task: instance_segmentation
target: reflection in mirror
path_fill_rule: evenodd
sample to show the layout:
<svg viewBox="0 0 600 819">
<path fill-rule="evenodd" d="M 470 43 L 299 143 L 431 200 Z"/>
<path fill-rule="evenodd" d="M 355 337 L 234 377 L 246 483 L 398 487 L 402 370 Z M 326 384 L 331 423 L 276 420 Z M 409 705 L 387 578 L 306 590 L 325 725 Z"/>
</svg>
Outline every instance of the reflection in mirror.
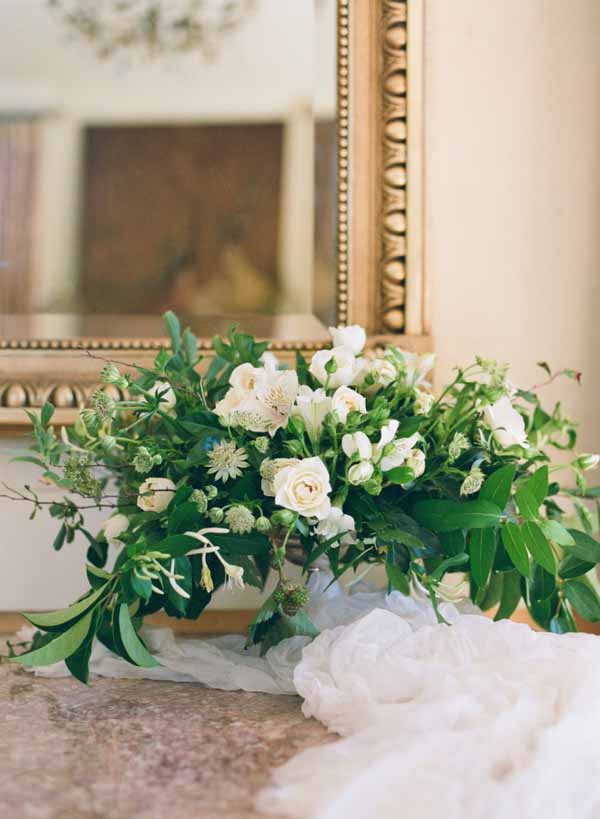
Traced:
<svg viewBox="0 0 600 819">
<path fill-rule="evenodd" d="M 107 335 L 128 336 L 132 325 L 122 315 L 137 316 L 137 328 L 144 329 L 143 318 L 170 308 L 210 326 L 210 317 L 238 316 L 250 331 L 258 326 L 277 335 L 277 327 L 308 328 L 335 320 L 336 125 L 335 120 L 335 0 L 129 0 L 2 0 L 0 7 L 0 314 L 0 332 L 26 327 L 25 335 L 71 335 L 94 325 L 85 316 L 116 315 L 115 321 L 100 321 Z"/>
</svg>

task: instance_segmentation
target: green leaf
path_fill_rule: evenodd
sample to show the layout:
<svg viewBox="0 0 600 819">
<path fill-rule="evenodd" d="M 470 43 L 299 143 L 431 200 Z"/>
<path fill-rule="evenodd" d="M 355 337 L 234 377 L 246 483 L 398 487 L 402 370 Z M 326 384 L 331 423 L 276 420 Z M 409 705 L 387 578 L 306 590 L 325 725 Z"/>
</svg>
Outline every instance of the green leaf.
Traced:
<svg viewBox="0 0 600 819">
<path fill-rule="evenodd" d="M 176 315 L 172 311 L 168 311 L 163 314 L 163 319 L 167 329 L 170 338 L 172 351 L 174 353 L 178 353 L 181 346 L 181 330 L 180 323 Z"/>
<path fill-rule="evenodd" d="M 153 592 L 151 579 L 139 577 L 132 572 L 130 578 L 131 588 L 136 595 L 147 602 L 151 597 Z"/>
<path fill-rule="evenodd" d="M 210 541 L 224 550 L 233 554 L 252 555 L 263 555 L 270 551 L 271 544 L 266 536 L 256 533 L 246 535 L 228 534 L 211 534 L 209 537 Z"/>
<path fill-rule="evenodd" d="M 566 547 L 569 553 L 582 560 L 592 562 L 596 564 L 600 563 L 600 543 L 586 533 L 573 529 L 569 529 L 568 532 L 573 539 L 573 544 Z"/>
<path fill-rule="evenodd" d="M 536 470 L 536 471 L 526 482 L 524 485 L 530 491 L 538 505 L 538 507 L 542 504 L 548 493 L 549 475 L 548 470 L 548 466 L 545 465 Z"/>
<path fill-rule="evenodd" d="M 594 568 L 596 563 L 584 561 L 574 555 L 570 554 L 563 559 L 559 566 L 559 574 L 562 579 L 569 579 L 579 577 L 586 574 Z"/>
<path fill-rule="evenodd" d="M 556 575 L 557 569 L 555 556 L 549 543 L 540 527 L 536 523 L 528 522 L 521 526 L 521 531 L 528 549 L 534 560 L 547 571 L 552 575 Z"/>
<path fill-rule="evenodd" d="M 53 416 L 55 411 L 55 407 L 51 403 L 47 402 L 43 405 L 40 416 L 41 424 L 44 428 L 47 427 L 50 421 Z"/>
<path fill-rule="evenodd" d="M 581 578 L 566 581 L 563 585 L 563 590 L 568 601 L 583 618 L 591 622 L 595 622 L 600 620 L 600 600 L 596 592 L 587 579 Z"/>
<path fill-rule="evenodd" d="M 78 680 L 87 685 L 89 680 L 89 662 L 96 633 L 99 617 L 99 611 L 97 608 L 92 614 L 92 618 L 89 630 L 84 640 L 76 651 L 64 660 L 71 674 Z"/>
<path fill-rule="evenodd" d="M 533 569 L 533 577 L 531 585 L 531 594 L 534 599 L 538 601 L 544 601 L 550 599 L 556 588 L 556 584 L 554 575 L 549 573 L 539 565 L 535 565 Z"/>
<path fill-rule="evenodd" d="M 517 571 L 513 570 L 503 574 L 502 591 L 500 601 L 500 605 L 494 617 L 495 621 L 510 618 L 517 607 L 521 598 L 520 574 Z"/>
<path fill-rule="evenodd" d="M 480 598 L 476 601 L 482 610 L 486 611 L 496 605 L 500 600 L 502 595 L 504 574 L 501 572 L 494 572 L 491 576 L 487 589 L 483 590 Z"/>
<path fill-rule="evenodd" d="M 507 464 L 494 472 L 486 479 L 479 493 L 479 499 L 489 501 L 493 503 L 501 509 L 504 510 L 511 496 L 511 491 L 517 467 L 513 464 Z"/>
<path fill-rule="evenodd" d="M 299 611 L 297 614 L 291 617 L 283 614 L 274 620 L 262 640 L 261 645 L 261 657 L 272 647 L 276 645 L 284 639 L 295 636 L 307 636 L 313 638 L 319 635 L 319 631 L 308 617 L 303 611 Z"/>
<path fill-rule="evenodd" d="M 271 594 L 263 604 L 250 625 L 248 635 L 247 646 L 260 642 L 265 631 L 265 624 L 279 614 L 279 606 Z"/>
<path fill-rule="evenodd" d="M 501 536 L 502 542 L 515 568 L 525 577 L 529 577 L 530 569 L 526 545 L 518 525 L 511 523 L 507 523 L 501 530 Z"/>
<path fill-rule="evenodd" d="M 10 659 L 9 661 L 32 667 L 51 665 L 65 659 L 75 653 L 86 638 L 92 621 L 92 612 L 89 613 L 74 623 L 71 627 L 57 635 L 54 639 L 39 648 L 17 656 Z"/>
<path fill-rule="evenodd" d="M 410 595 L 410 588 L 408 580 L 404 572 L 397 566 L 387 563 L 386 564 L 386 571 L 390 585 L 391 585 L 392 589 L 399 591 L 406 596 Z"/>
<path fill-rule="evenodd" d="M 384 473 L 385 480 L 392 484 L 399 485 L 408 483 L 413 480 L 415 476 L 414 472 L 410 467 L 404 466 L 401 466 Z"/>
<path fill-rule="evenodd" d="M 199 512 L 197 504 L 192 501 L 188 501 L 178 506 L 173 512 L 169 514 L 168 525 L 168 534 L 182 534 L 189 530 L 196 531 L 204 521 L 204 516 Z"/>
<path fill-rule="evenodd" d="M 64 625 L 78 618 L 92 607 L 104 596 L 109 586 L 105 584 L 98 589 L 65 609 L 44 613 L 24 613 L 23 616 L 34 626 L 43 630 L 51 630 Z"/>
<path fill-rule="evenodd" d="M 527 485 L 523 485 L 515 492 L 515 498 L 520 514 L 527 520 L 537 520 L 539 516 L 539 504 L 535 496 Z"/>
<path fill-rule="evenodd" d="M 459 529 L 470 529 L 490 527 L 499 523 L 502 516 L 502 510 L 492 502 L 485 500 L 477 500 L 461 503 L 450 501 L 426 500 L 416 504 L 414 511 L 414 516 L 418 522 L 436 532 L 447 532 Z"/>
<path fill-rule="evenodd" d="M 123 603 L 119 606 L 118 621 L 119 633 L 124 647 L 131 662 L 137 666 L 146 667 L 155 667 L 160 665 L 154 657 L 149 652 L 139 637 L 135 630 L 127 605 Z"/>
<path fill-rule="evenodd" d="M 552 519 L 542 519 L 538 524 L 548 539 L 560 546 L 567 547 L 574 545 L 574 539 L 567 529 L 557 521 Z"/>
<path fill-rule="evenodd" d="M 63 522 L 54 540 L 52 545 L 54 550 L 59 551 L 64 544 L 67 532 L 66 526 Z"/>
<path fill-rule="evenodd" d="M 177 557 L 186 555 L 190 551 L 199 548 L 202 544 L 195 538 L 188 535 L 179 534 L 170 535 L 163 540 L 152 546 L 152 549 L 167 554 L 172 557 Z"/>
<path fill-rule="evenodd" d="M 489 575 L 493 564 L 496 551 L 496 547 L 497 535 L 496 530 L 487 528 L 485 529 L 476 529 L 471 532 L 469 540 L 469 550 L 471 561 L 471 571 L 476 583 L 479 587 L 483 587 L 487 584 Z"/>
</svg>

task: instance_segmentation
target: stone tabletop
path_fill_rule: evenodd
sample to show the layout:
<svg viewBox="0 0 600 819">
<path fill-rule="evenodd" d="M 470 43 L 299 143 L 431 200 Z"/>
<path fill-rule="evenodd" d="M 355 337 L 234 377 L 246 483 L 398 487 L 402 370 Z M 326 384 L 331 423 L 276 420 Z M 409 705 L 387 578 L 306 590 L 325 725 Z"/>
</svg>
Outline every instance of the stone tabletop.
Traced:
<svg viewBox="0 0 600 819">
<path fill-rule="evenodd" d="M 259 817 L 253 805 L 255 793 L 269 781 L 269 771 L 302 749 L 333 740 L 320 723 L 303 718 L 297 697 L 211 690 L 196 684 L 94 678 L 88 688 L 72 679 L 37 679 L 23 669 L 4 664 L 0 666 L 0 816 L 12 819 L 244 819 Z"/>
</svg>

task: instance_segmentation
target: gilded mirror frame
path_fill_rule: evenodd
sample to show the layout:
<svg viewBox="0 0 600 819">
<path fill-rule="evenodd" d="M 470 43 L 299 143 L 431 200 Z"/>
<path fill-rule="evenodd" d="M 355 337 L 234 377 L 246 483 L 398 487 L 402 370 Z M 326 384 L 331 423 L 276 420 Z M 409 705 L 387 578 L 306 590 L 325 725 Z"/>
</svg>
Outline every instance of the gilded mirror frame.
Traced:
<svg viewBox="0 0 600 819">
<path fill-rule="evenodd" d="M 424 89 L 423 68 L 424 0 L 338 0 L 337 40 L 338 188 L 337 285 L 336 290 L 338 323 L 365 325 L 371 347 L 392 342 L 416 350 L 432 347 L 428 332 L 427 294 L 424 245 L 423 114 Z M 40 407 L 48 399 L 60 408 L 56 418 L 58 423 L 71 421 L 77 408 L 85 404 L 96 387 L 102 362 L 85 353 L 105 351 L 130 352 L 128 359 L 144 365 L 165 340 L 157 338 L 131 338 L 126 335 L 118 338 L 44 339 L 0 338 L 0 426 L 5 430 L 28 424 L 24 409 Z M 308 337 L 274 342 L 273 349 L 284 357 L 297 350 L 308 353 L 325 345 Z M 203 338 L 200 346 L 210 356 L 211 341 Z"/>
</svg>

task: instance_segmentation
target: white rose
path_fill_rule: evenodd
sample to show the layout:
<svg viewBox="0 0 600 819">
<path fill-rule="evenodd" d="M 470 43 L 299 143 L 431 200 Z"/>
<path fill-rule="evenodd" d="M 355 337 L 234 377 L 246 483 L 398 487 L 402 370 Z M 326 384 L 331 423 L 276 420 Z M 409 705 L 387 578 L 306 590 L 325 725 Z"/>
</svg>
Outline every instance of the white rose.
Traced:
<svg viewBox="0 0 600 819">
<path fill-rule="evenodd" d="M 494 403 L 485 407 L 483 411 L 484 422 L 493 432 L 498 443 L 504 448 L 517 445 L 522 447 L 527 446 L 527 438 L 525 430 L 525 423 L 522 417 L 514 407 L 508 397 L 504 396 Z"/>
<path fill-rule="evenodd" d="M 348 414 L 353 411 L 366 414 L 366 399 L 356 391 L 346 386 L 342 386 L 337 389 L 332 398 L 332 409 L 336 411 L 341 422 L 345 424 Z"/>
<path fill-rule="evenodd" d="M 233 387 L 225 394 L 224 398 L 217 402 L 215 406 L 215 412 L 223 422 L 231 426 L 236 426 L 236 414 L 243 411 L 248 406 L 249 400 L 249 393 L 242 387 Z"/>
<path fill-rule="evenodd" d="M 345 533 L 340 540 L 332 545 L 333 546 L 341 544 L 346 545 L 355 542 L 355 523 L 354 518 L 350 515 L 344 514 L 342 509 L 336 506 L 332 506 L 328 517 L 320 521 L 316 527 L 315 532 L 323 541 L 328 540 L 340 534 Z"/>
<path fill-rule="evenodd" d="M 262 479 L 261 484 L 261 488 L 264 495 L 270 497 L 275 497 L 275 491 L 274 482 L 276 476 L 281 469 L 298 464 L 300 461 L 296 458 L 277 458 L 275 459 L 266 459 L 261 463 L 260 472 Z"/>
<path fill-rule="evenodd" d="M 350 458 L 357 452 L 361 459 L 367 461 L 372 457 L 373 451 L 373 446 L 366 434 L 360 431 L 352 434 L 347 433 L 342 438 L 342 448 L 346 456 Z"/>
<path fill-rule="evenodd" d="M 169 505 L 175 493 L 175 484 L 170 479 L 157 477 L 150 477 L 140 484 L 137 505 L 142 511 L 158 512 L 157 513 L 163 512 Z"/>
<path fill-rule="evenodd" d="M 396 439 L 393 443 L 394 451 L 381 459 L 380 465 L 383 472 L 387 472 L 404 464 L 420 437 L 419 433 L 415 433 L 414 435 L 407 438 Z"/>
<path fill-rule="evenodd" d="M 351 466 L 348 472 L 348 479 L 351 484 L 355 485 L 359 485 L 364 483 L 372 477 L 374 470 L 373 464 L 369 461 L 364 460 Z"/>
<path fill-rule="evenodd" d="M 292 415 L 301 417 L 304 423 L 311 440 L 317 440 L 320 435 L 324 419 L 327 414 L 332 408 L 332 399 L 328 397 L 324 389 L 321 388 L 313 390 L 307 386 L 300 386 L 295 405 L 292 410 Z"/>
<path fill-rule="evenodd" d="M 422 451 L 414 448 L 410 453 L 406 461 L 406 466 L 410 467 L 413 470 L 415 478 L 419 477 L 424 473 L 426 461 L 425 453 Z"/>
<path fill-rule="evenodd" d="M 329 495 L 331 488 L 329 474 L 325 465 L 318 457 L 305 459 L 294 465 L 281 469 L 275 477 L 274 483 L 276 504 L 300 514 L 305 517 L 314 517 L 320 520 L 327 518 L 330 512 L 331 506 Z"/>
<path fill-rule="evenodd" d="M 360 354 L 364 348 L 366 341 L 366 334 L 364 329 L 358 325 L 354 325 L 347 327 L 329 328 L 334 347 L 347 347 L 355 356 Z"/>
<path fill-rule="evenodd" d="M 318 382 L 334 389 L 342 386 L 347 386 L 353 383 L 357 370 L 357 361 L 351 350 L 345 347 L 335 347 L 330 350 L 322 350 L 315 353 L 312 359 L 308 370 Z M 326 371 L 326 366 L 330 361 L 334 361 L 336 366 L 336 371 L 330 374 Z"/>
<path fill-rule="evenodd" d="M 406 382 L 408 386 L 417 386 L 421 384 L 427 384 L 426 377 L 433 367 L 435 363 L 435 354 L 429 353 L 421 355 L 416 353 L 399 350 L 404 360 L 406 369 Z"/>
<path fill-rule="evenodd" d="M 105 537 L 108 543 L 112 545 L 119 545 L 121 542 L 118 537 L 127 530 L 129 526 L 129 520 L 126 515 L 119 513 L 109 518 L 102 527 L 104 532 Z"/>
<path fill-rule="evenodd" d="M 168 412 L 174 408 L 176 404 L 176 397 L 174 392 L 168 382 L 158 381 L 146 391 L 155 397 L 160 395 L 159 402 L 159 408 L 161 411 Z"/>
</svg>

